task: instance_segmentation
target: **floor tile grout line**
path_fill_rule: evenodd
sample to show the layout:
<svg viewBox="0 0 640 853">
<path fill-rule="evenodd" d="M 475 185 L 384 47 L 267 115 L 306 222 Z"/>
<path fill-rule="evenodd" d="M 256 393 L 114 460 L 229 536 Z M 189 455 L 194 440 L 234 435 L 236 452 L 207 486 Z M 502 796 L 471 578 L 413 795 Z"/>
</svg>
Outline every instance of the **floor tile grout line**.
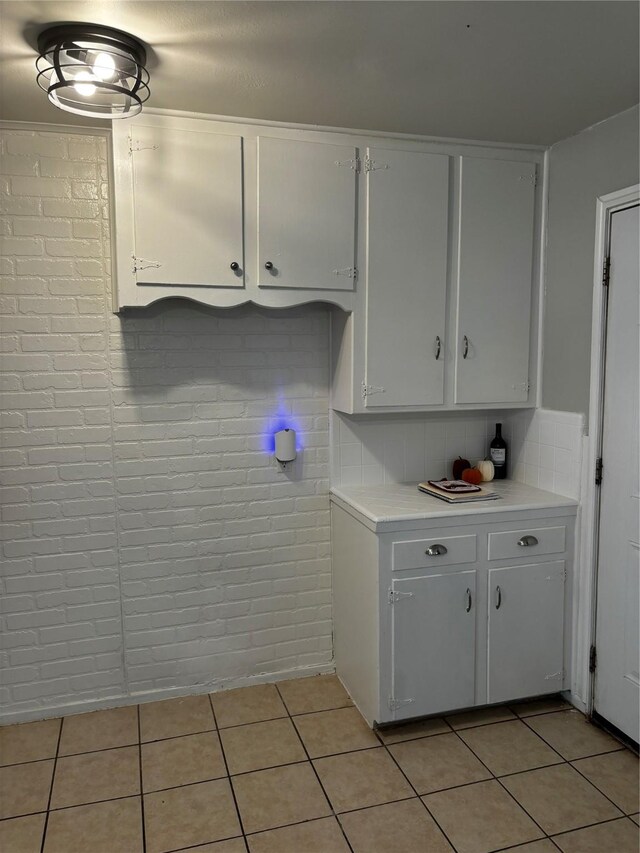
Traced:
<svg viewBox="0 0 640 853">
<path fill-rule="evenodd" d="M 245 847 L 248 851 L 248 844 L 241 814 L 237 800 L 236 793 L 232 781 L 222 738 L 220 732 L 211 693 L 208 694 L 211 711 L 216 729 L 219 744 L 226 772 L 226 776 L 233 799 L 234 804 L 238 821 Z"/>
<path fill-rule="evenodd" d="M 50 810 L 55 779 L 58 755 L 60 748 L 64 723 L 64 717 L 62 717 L 60 723 L 52 773 L 49 794 L 47 804 L 45 817 L 42 834 L 40 853 L 43 853 L 45 847 L 45 843 L 48 826 Z"/>
<path fill-rule="evenodd" d="M 426 812 L 431 818 L 451 847 L 455 852 L 457 849 L 435 816 L 428 807 L 409 778 L 402 768 L 393 754 L 387 746 L 383 743 L 383 747 L 410 787 Z"/>
<path fill-rule="evenodd" d="M 142 758 L 141 724 L 140 705 L 137 705 L 138 750 L 139 770 L 140 799 L 141 811 L 142 835 L 142 841 L 143 853 L 146 853 L 146 837 L 145 814 L 144 791 L 143 777 Z"/>
<path fill-rule="evenodd" d="M 598 821 L 582 826 L 554 833 L 553 835 L 549 835 L 550 840 L 575 832 L 600 826 L 604 824 L 608 824 L 623 820 L 628 820 L 628 817 L 624 815 L 619 815 L 612 818 L 608 818 L 603 821 Z"/>
<path fill-rule="evenodd" d="M 516 804 L 530 819 L 535 825 L 542 832 L 544 837 L 548 837 L 547 833 L 544 829 L 523 806 L 500 780 L 500 778 L 495 775 L 488 766 L 464 740 L 457 731 L 455 732 L 462 744 L 464 744 L 476 758 L 487 770 L 491 775 L 492 779 L 496 781 L 501 787 Z"/>
<path fill-rule="evenodd" d="M 276 690 L 286 710 L 292 726 L 301 744 L 309 763 L 335 820 L 344 838 L 349 850 L 354 853 L 353 848 L 349 840 L 331 800 L 327 793 L 318 773 L 317 769 L 309 755 L 307 748 L 301 735 L 297 728 L 284 698 L 276 682 Z M 339 710 L 337 709 L 327 709 L 330 710 Z"/>
<path fill-rule="evenodd" d="M 574 770 L 598 792 L 602 796 L 606 799 L 616 808 L 622 813 L 626 815 L 623 809 L 618 806 L 615 802 L 577 768 L 572 763 L 572 761 L 579 761 L 588 758 L 593 758 L 620 752 L 629 748 L 624 747 L 620 750 L 616 749 L 601 753 L 597 753 L 579 758 L 569 759 L 562 756 L 564 764 L 570 767 Z M 558 751 L 530 726 L 529 728 L 558 754 L 561 755 Z"/>
</svg>

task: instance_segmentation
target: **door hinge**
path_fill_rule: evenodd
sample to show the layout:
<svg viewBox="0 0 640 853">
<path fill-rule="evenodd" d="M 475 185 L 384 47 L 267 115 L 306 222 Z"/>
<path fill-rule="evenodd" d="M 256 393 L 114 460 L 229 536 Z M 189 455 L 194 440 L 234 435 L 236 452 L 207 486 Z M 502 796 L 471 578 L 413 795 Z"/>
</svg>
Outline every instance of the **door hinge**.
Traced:
<svg viewBox="0 0 640 853">
<path fill-rule="evenodd" d="M 364 172 L 367 173 L 378 170 L 384 170 L 389 169 L 389 165 L 385 163 L 381 163 L 373 160 L 367 156 L 364 161 Z"/>
<path fill-rule="evenodd" d="M 603 267 L 603 272 L 602 285 L 605 287 L 609 287 L 610 281 L 611 260 L 609 256 L 604 260 Z"/>
<path fill-rule="evenodd" d="M 596 460 L 595 473 L 595 484 L 599 486 L 602 482 L 603 476 L 603 460 L 601 456 Z"/>
<path fill-rule="evenodd" d="M 395 604 L 400 598 L 414 597 L 414 593 L 410 592 L 402 592 L 396 591 L 389 587 L 388 592 L 388 604 Z"/>
<path fill-rule="evenodd" d="M 597 655 L 595 643 L 590 646 L 589 657 L 589 672 L 593 674 L 596 670 L 597 662 Z"/>
<path fill-rule="evenodd" d="M 361 395 L 364 400 L 369 396 L 380 393 L 385 393 L 385 388 L 381 386 L 367 385 L 363 379 L 361 386 Z"/>
<path fill-rule="evenodd" d="M 157 262 L 137 257 L 133 255 L 132 256 L 133 263 L 132 272 L 134 275 L 138 272 L 146 269 L 155 268 L 159 268 L 163 265 Z"/>
<path fill-rule="evenodd" d="M 135 140 L 131 138 L 129 140 L 129 153 L 132 154 L 139 151 L 146 150 L 156 150 L 160 147 L 157 145 L 143 145 L 139 140 Z"/>
<path fill-rule="evenodd" d="M 355 279 L 357 278 L 358 272 L 357 268 L 353 267 L 347 267 L 349 268 L 335 269 L 332 271 L 334 275 L 340 276 L 344 276 Z"/>
<path fill-rule="evenodd" d="M 416 700 L 414 698 L 402 699 L 397 699 L 393 696 L 389 696 L 388 703 L 389 708 L 391 711 L 395 711 L 404 706 L 412 703 Z"/>
<path fill-rule="evenodd" d="M 362 165 L 361 161 L 359 157 L 357 157 L 344 161 L 335 161 L 335 165 L 342 167 L 347 167 L 356 172 L 356 173 L 360 173 L 362 169 Z"/>
</svg>

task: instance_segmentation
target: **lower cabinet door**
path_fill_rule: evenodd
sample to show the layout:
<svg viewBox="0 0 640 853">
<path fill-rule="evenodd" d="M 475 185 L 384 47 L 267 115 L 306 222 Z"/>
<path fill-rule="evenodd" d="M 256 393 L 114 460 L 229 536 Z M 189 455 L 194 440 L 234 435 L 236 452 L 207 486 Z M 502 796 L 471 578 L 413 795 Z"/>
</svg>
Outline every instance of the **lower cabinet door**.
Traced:
<svg viewBox="0 0 640 853">
<path fill-rule="evenodd" d="M 392 694 L 389 698 L 390 719 L 402 719 L 472 706 L 475 698 L 476 570 L 472 569 L 410 579 L 394 580 L 391 593 L 393 649 L 392 660 Z"/>
<path fill-rule="evenodd" d="M 563 638 L 565 561 L 538 564 L 490 569 L 488 573 L 488 634 L 487 701 L 493 703 L 556 692 L 563 688 Z"/>
</svg>

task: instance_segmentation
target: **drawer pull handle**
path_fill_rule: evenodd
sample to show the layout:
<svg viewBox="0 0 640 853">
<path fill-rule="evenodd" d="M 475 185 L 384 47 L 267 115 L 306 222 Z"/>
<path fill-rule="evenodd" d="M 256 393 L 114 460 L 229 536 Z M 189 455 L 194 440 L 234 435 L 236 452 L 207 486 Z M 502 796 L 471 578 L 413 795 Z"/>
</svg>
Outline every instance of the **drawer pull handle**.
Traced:
<svg viewBox="0 0 640 853">
<path fill-rule="evenodd" d="M 425 554 L 428 556 L 439 556 L 443 555 L 447 553 L 447 548 L 443 545 L 438 543 L 433 545 L 426 549 Z"/>
<path fill-rule="evenodd" d="M 472 605 L 472 599 L 471 592 L 469 588 L 467 588 L 466 593 L 466 605 L 465 609 L 467 613 L 469 613 L 471 609 Z"/>
<path fill-rule="evenodd" d="M 538 540 L 535 536 L 531 535 L 524 535 L 518 540 L 517 544 L 522 547 L 533 546 L 538 544 Z"/>
<path fill-rule="evenodd" d="M 495 603 L 496 610 L 500 609 L 502 601 L 502 595 L 500 585 L 496 586 L 496 605 Z"/>
</svg>

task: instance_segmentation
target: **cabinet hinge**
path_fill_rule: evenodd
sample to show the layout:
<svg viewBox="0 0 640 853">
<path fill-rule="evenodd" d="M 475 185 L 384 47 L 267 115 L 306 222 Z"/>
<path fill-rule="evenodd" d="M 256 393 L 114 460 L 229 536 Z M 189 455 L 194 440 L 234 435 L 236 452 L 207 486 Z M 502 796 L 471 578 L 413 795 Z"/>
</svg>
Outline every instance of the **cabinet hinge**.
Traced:
<svg viewBox="0 0 640 853">
<path fill-rule="evenodd" d="M 389 169 L 389 165 L 385 163 L 381 163 L 373 160 L 367 156 L 364 161 L 364 172 L 367 173 L 378 170 L 384 170 Z"/>
<path fill-rule="evenodd" d="M 358 272 L 357 268 L 353 267 L 347 267 L 349 268 L 335 269 L 332 271 L 334 275 L 340 276 L 344 276 L 355 279 L 357 278 Z"/>
<path fill-rule="evenodd" d="M 563 680 L 565 676 L 565 672 L 563 668 L 562 670 L 556 672 L 545 676 L 545 680 Z"/>
<path fill-rule="evenodd" d="M 393 696 L 389 696 L 388 701 L 388 706 L 391 711 L 395 711 L 401 707 L 412 703 L 416 700 L 414 698 L 402 699 L 397 699 Z"/>
<path fill-rule="evenodd" d="M 595 485 L 601 485 L 603 477 L 603 460 L 601 456 L 596 460 L 595 473 Z"/>
<path fill-rule="evenodd" d="M 603 272 L 602 285 L 605 287 L 609 287 L 610 281 L 611 260 L 609 256 L 604 260 L 603 267 Z"/>
<path fill-rule="evenodd" d="M 137 257 L 132 255 L 133 266 L 132 267 L 132 272 L 134 275 L 139 271 L 151 268 L 159 268 L 163 265 L 157 262 Z"/>
<path fill-rule="evenodd" d="M 342 167 L 347 167 L 356 172 L 356 173 L 360 173 L 362 169 L 362 165 L 361 161 L 359 157 L 357 157 L 344 161 L 335 161 L 335 165 Z"/>
<path fill-rule="evenodd" d="M 363 379 L 361 386 L 361 395 L 363 399 L 374 394 L 383 393 L 385 392 L 385 388 L 381 386 L 367 385 Z"/>
<path fill-rule="evenodd" d="M 388 604 L 394 604 L 402 598 L 414 597 L 414 593 L 410 592 L 404 592 L 394 591 L 391 587 L 388 590 Z"/>
<path fill-rule="evenodd" d="M 519 181 L 525 181 L 532 184 L 535 187 L 538 183 L 538 175 L 536 170 L 534 173 L 525 174 L 519 176 Z"/>
<path fill-rule="evenodd" d="M 146 150 L 155 150 L 159 148 L 159 145 L 143 145 L 139 140 L 135 140 L 131 137 L 129 140 L 129 153 L 132 154 L 139 151 Z"/>
<path fill-rule="evenodd" d="M 596 647 L 594 644 L 590 646 L 589 657 L 589 672 L 593 674 L 596 670 L 597 662 L 597 656 Z"/>
</svg>

